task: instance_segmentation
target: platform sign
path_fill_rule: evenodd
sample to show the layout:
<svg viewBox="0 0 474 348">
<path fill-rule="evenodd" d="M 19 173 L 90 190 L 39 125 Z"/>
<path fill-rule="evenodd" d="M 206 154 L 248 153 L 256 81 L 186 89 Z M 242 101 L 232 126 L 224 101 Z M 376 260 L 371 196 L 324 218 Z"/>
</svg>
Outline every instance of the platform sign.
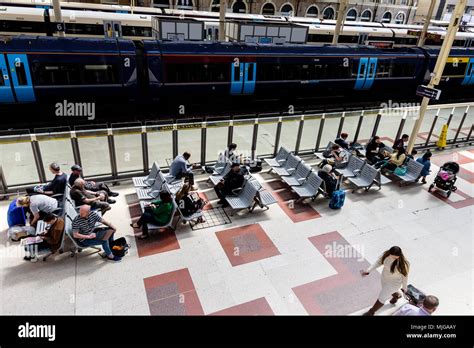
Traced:
<svg viewBox="0 0 474 348">
<path fill-rule="evenodd" d="M 64 22 L 54 22 L 56 23 L 52 23 L 53 30 L 56 32 L 64 32 L 66 31 L 65 24 Z"/>
<path fill-rule="evenodd" d="M 439 100 L 440 96 L 442 91 L 438 89 L 432 88 L 422 85 L 421 85 L 417 87 L 417 89 L 416 94 L 419 96 L 426 97 L 433 100 Z"/>
</svg>

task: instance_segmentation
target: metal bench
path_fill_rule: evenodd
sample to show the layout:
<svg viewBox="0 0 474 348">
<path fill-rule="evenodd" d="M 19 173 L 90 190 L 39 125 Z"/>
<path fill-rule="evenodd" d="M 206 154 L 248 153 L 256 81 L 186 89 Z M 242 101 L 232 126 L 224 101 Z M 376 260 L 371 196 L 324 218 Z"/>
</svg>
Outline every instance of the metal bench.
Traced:
<svg viewBox="0 0 474 348">
<path fill-rule="evenodd" d="M 178 207 L 174 199 L 172 199 L 173 208 L 172 209 L 169 219 L 165 224 L 161 225 L 157 225 L 149 223 L 147 225 L 149 230 L 155 230 L 164 229 L 168 228 L 172 230 L 176 230 L 177 223 L 173 225 L 173 223 L 174 217 L 177 211 Z"/>
<path fill-rule="evenodd" d="M 288 176 L 292 174 L 296 169 L 299 163 L 302 161 L 300 157 L 292 154 L 290 154 L 284 166 L 280 167 L 272 167 L 272 168 L 275 172 L 277 174 L 280 176 Z"/>
<path fill-rule="evenodd" d="M 132 178 L 134 186 L 137 187 L 147 187 L 152 186 L 152 185 L 156 179 L 157 176 L 160 169 L 159 165 L 155 162 L 154 162 L 151 168 L 150 172 L 148 176 L 136 177 Z"/>
<path fill-rule="evenodd" d="M 365 164 L 365 161 L 357 157 L 358 156 L 351 155 L 349 158 L 348 164 L 345 168 L 335 169 L 335 172 L 340 175 L 341 175 L 346 178 L 355 177 L 360 172 L 362 168 Z"/>
<path fill-rule="evenodd" d="M 211 175 L 208 180 L 214 185 L 216 185 L 230 172 L 231 168 L 231 164 L 228 162 L 226 162 L 224 166 L 221 170 L 220 174 L 215 175 Z"/>
<path fill-rule="evenodd" d="M 147 200 L 154 199 L 158 197 L 159 193 L 162 189 L 163 185 L 166 181 L 164 176 L 162 172 L 160 171 L 157 175 L 156 179 L 153 184 L 150 188 L 136 188 L 136 192 L 139 199 L 140 200 Z"/>
<path fill-rule="evenodd" d="M 307 164 L 302 161 L 301 161 L 298 165 L 295 172 L 292 175 L 288 176 L 282 176 L 281 179 L 289 185 L 292 186 L 299 186 L 305 181 L 308 176 L 312 171 L 311 167 Z"/>
<path fill-rule="evenodd" d="M 388 184 L 392 182 L 392 180 L 386 176 L 384 175 L 379 171 L 374 181 L 374 184 L 380 188 L 381 188 L 382 185 Z"/>
<path fill-rule="evenodd" d="M 354 185 L 355 187 L 352 192 L 354 192 L 358 189 L 363 188 L 367 191 L 370 189 L 375 182 L 375 180 L 379 172 L 375 168 L 370 165 L 366 164 L 362 168 L 359 175 L 355 177 L 351 178 L 348 179 L 350 183 Z M 381 186 L 379 186 L 379 189 L 381 189 Z"/>
<path fill-rule="evenodd" d="M 406 165 L 407 171 L 404 176 L 398 175 L 394 173 L 392 174 L 395 176 L 401 179 L 400 185 L 401 184 L 402 184 L 414 182 L 418 179 L 424 166 L 420 163 L 415 160 L 411 159 L 409 159 Z"/>
<path fill-rule="evenodd" d="M 300 186 L 293 186 L 292 189 L 299 197 L 298 201 L 307 198 L 311 198 L 313 201 L 317 197 L 319 193 L 322 193 L 321 185 L 323 181 L 317 174 L 316 172 L 311 172 L 308 177 L 306 181 Z"/>
<path fill-rule="evenodd" d="M 329 141 L 325 149 L 321 152 L 315 152 L 314 154 L 317 158 L 322 160 L 326 159 L 323 155 L 324 152 L 330 151 L 335 144 L 334 142 L 330 141 Z"/>
<path fill-rule="evenodd" d="M 268 159 L 264 159 L 265 162 L 271 167 L 280 167 L 284 165 L 285 164 L 290 153 L 285 147 L 281 146 L 275 158 Z M 271 168 L 270 171 L 272 170 Z"/>
<path fill-rule="evenodd" d="M 227 202 L 232 209 L 231 215 L 234 215 L 235 211 L 244 209 L 248 209 L 250 213 L 251 211 L 256 199 L 257 194 L 258 190 L 256 186 L 251 181 L 247 181 L 238 195 L 234 196 L 226 196 L 225 198 Z"/>
</svg>

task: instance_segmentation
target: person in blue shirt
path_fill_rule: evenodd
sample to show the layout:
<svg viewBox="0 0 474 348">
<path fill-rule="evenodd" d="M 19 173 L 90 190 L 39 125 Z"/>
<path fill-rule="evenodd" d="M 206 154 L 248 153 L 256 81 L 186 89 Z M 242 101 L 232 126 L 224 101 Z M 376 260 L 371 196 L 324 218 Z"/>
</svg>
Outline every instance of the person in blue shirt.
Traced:
<svg viewBox="0 0 474 348">
<path fill-rule="evenodd" d="M 194 176 L 192 170 L 193 166 L 189 164 L 188 160 L 192 155 L 188 152 L 184 152 L 183 155 L 178 155 L 173 161 L 170 166 L 170 175 L 178 179 L 185 177 L 188 179 L 190 185 L 192 190 L 195 190 L 194 183 Z"/>
<path fill-rule="evenodd" d="M 426 184 L 426 176 L 429 175 L 430 171 L 431 162 L 430 161 L 432 154 L 430 151 L 428 151 L 421 157 L 416 160 L 418 162 L 422 164 L 423 166 L 423 168 L 421 172 L 419 178 L 418 176 L 417 182 L 421 177 L 422 179 L 422 184 Z"/>
</svg>

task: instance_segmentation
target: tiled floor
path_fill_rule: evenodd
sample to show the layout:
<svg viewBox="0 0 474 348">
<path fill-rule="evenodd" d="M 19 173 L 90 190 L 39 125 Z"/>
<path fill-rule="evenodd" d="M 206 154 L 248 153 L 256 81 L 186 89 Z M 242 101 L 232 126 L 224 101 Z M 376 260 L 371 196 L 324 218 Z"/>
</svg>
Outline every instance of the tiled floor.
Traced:
<svg viewBox="0 0 474 348">
<path fill-rule="evenodd" d="M 273 174 L 265 172 L 255 175 L 279 201 L 267 211 L 257 208 L 253 214 L 238 213 L 231 217 L 233 223 L 194 231 L 187 225 L 179 224 L 176 232 L 162 232 L 142 241 L 135 238 L 139 231 L 133 231 L 129 224 L 138 218 L 140 211 L 132 185 L 126 182 L 116 188 L 121 194 L 113 209 L 104 216 L 118 226 L 118 235 L 126 237 L 131 245 L 130 253 L 119 263 L 111 263 L 86 250 L 71 259 L 67 253 L 36 264 L 22 261 L 23 253 L 18 243 L 8 242 L 5 231 L 0 233 L 0 314 L 25 314 L 210 315 L 312 315 L 361 314 L 374 302 L 380 289 L 380 276 L 375 272 L 365 278 L 361 278 L 359 271 L 375 261 L 383 251 L 394 245 L 401 246 L 411 263 L 409 283 L 440 298 L 440 306 L 436 314 L 473 314 L 473 192 L 474 148 L 460 148 L 453 151 L 434 152 L 432 171 L 426 185 L 418 184 L 402 187 L 392 184 L 367 192 L 347 193 L 345 205 L 341 210 L 330 210 L 326 199 L 319 197 L 314 202 L 295 204 L 295 194 Z M 447 199 L 439 193 L 428 193 L 427 189 L 442 164 L 449 160 L 457 160 L 462 167 L 457 182 L 458 190 Z M 215 195 L 203 176 L 197 178 L 203 196 L 215 203 Z M 398 308 L 387 303 L 378 313 L 385 316 Z M 0 202 L 0 215 L 5 216 L 8 202 Z M 1 218 L 0 231 L 6 230 L 6 220 Z"/>
</svg>

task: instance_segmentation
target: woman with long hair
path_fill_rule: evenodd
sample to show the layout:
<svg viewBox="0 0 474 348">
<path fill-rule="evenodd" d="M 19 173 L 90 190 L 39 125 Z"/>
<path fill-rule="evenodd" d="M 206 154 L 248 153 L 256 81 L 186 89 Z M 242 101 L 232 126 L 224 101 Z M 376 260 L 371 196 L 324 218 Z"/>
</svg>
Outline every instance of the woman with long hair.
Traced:
<svg viewBox="0 0 474 348">
<path fill-rule="evenodd" d="M 394 246 L 382 254 L 373 265 L 372 265 L 366 270 L 361 272 L 362 276 L 366 276 L 370 274 L 370 272 L 383 265 L 381 280 L 382 287 L 377 300 L 370 310 L 363 315 L 373 316 L 377 310 L 383 306 L 385 301 L 392 297 L 390 301 L 391 304 L 395 304 L 401 296 L 399 292 L 400 289 L 406 293 L 409 269 L 409 263 L 406 259 L 400 247 Z"/>
<path fill-rule="evenodd" d="M 177 204 L 179 209 L 184 216 L 188 217 L 202 210 L 202 209 L 207 202 L 204 202 L 202 198 L 200 198 L 198 194 L 194 192 L 190 193 L 190 187 L 188 184 L 184 184 L 182 188 L 177 192 L 175 200 Z M 199 222 L 205 222 L 204 218 L 201 216 L 196 220 Z"/>
</svg>

